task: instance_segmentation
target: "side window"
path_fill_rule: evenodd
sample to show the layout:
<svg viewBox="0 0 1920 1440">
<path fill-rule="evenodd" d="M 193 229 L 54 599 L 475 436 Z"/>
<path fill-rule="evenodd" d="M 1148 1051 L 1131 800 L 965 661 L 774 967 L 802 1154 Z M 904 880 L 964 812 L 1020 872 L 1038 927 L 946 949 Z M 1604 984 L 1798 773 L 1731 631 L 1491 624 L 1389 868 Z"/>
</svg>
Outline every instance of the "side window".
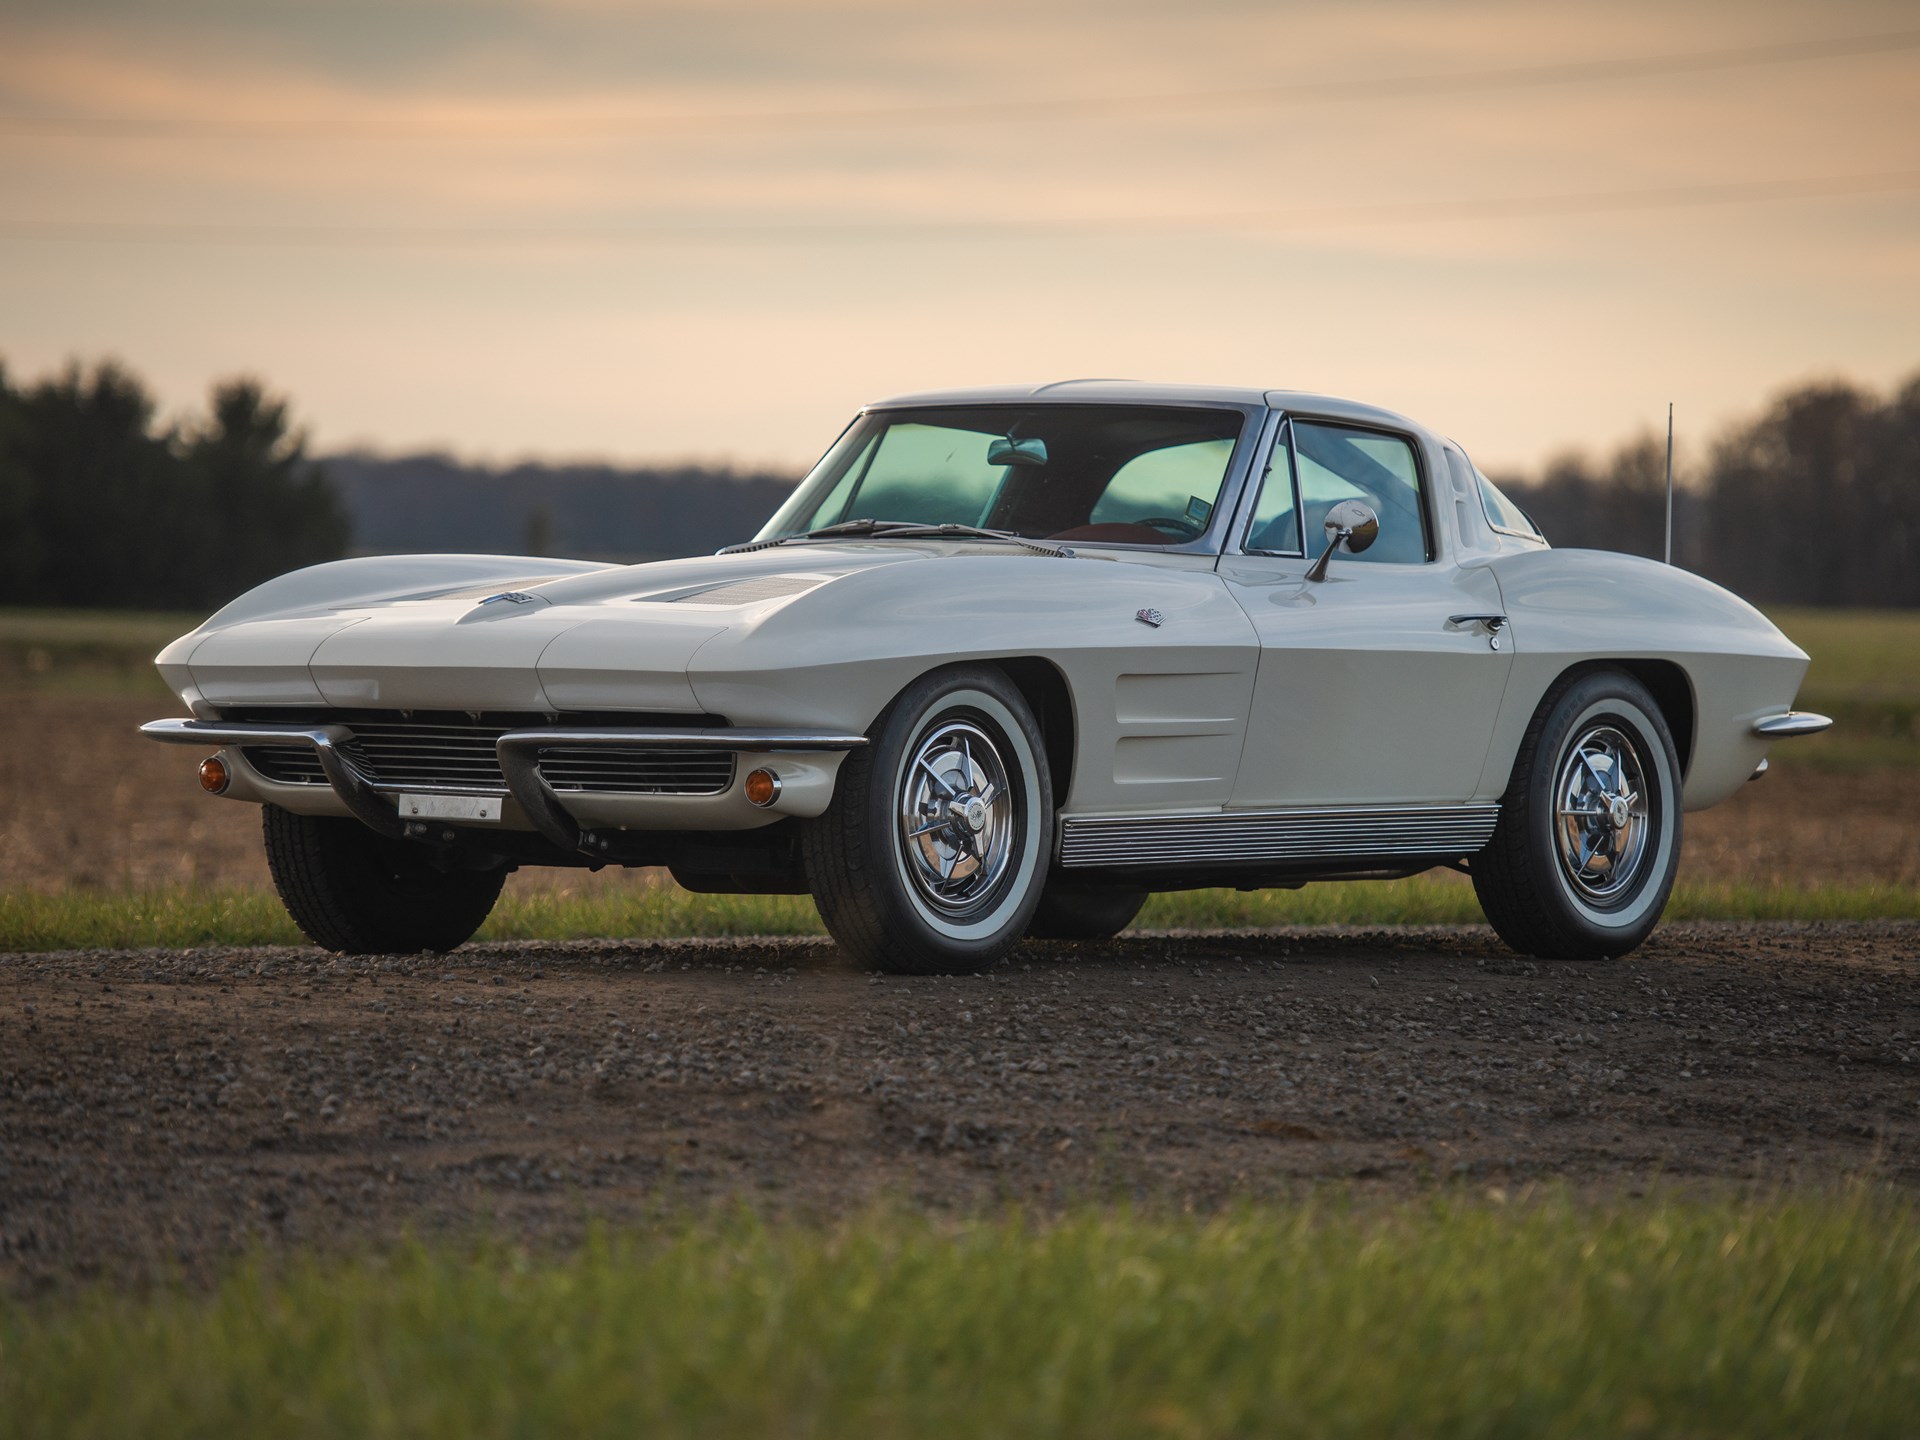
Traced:
<svg viewBox="0 0 1920 1440">
<path fill-rule="evenodd" d="M 1458 498 L 1464 503 L 1468 497 L 1477 495 L 1487 522 L 1495 531 L 1530 539 L 1545 540 L 1529 517 L 1502 492 L 1455 445 L 1447 444 L 1443 448 Z"/>
<path fill-rule="evenodd" d="M 1287 428 L 1283 426 L 1269 460 L 1253 516 L 1243 546 L 1248 551 L 1282 555 L 1303 555 L 1292 460 Z"/>
<path fill-rule="evenodd" d="M 1476 468 L 1474 472 L 1489 523 L 1497 530 L 1533 539 L 1544 539 L 1529 517 Z"/>
<path fill-rule="evenodd" d="M 1151 518 L 1182 521 L 1204 532 L 1233 450 L 1234 440 L 1221 439 L 1166 446 L 1140 454 L 1119 468 L 1090 512 L 1089 523 L 1139 523 Z"/>
<path fill-rule="evenodd" d="M 1401 437 L 1382 432 L 1320 422 L 1293 422 L 1291 426 L 1306 534 L 1319 546 L 1327 512 L 1340 500 L 1361 499 L 1379 515 L 1380 529 L 1376 543 L 1359 555 L 1342 557 L 1356 562 L 1418 564 L 1432 557 L 1420 474 L 1412 445 Z"/>
</svg>

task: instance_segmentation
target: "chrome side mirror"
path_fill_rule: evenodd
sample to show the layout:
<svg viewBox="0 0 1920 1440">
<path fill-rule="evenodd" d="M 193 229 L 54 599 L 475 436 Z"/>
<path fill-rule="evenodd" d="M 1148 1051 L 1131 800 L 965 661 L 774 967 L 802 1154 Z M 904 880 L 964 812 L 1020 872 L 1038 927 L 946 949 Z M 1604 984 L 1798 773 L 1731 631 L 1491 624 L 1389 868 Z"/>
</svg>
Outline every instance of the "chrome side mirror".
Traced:
<svg viewBox="0 0 1920 1440">
<path fill-rule="evenodd" d="M 1350 554 L 1359 554 L 1369 548 L 1378 536 L 1380 523 L 1376 512 L 1363 501 L 1349 499 L 1337 503 L 1328 511 L 1324 524 L 1327 546 L 1305 576 L 1307 581 L 1324 581 L 1332 554 L 1343 545 Z"/>
</svg>

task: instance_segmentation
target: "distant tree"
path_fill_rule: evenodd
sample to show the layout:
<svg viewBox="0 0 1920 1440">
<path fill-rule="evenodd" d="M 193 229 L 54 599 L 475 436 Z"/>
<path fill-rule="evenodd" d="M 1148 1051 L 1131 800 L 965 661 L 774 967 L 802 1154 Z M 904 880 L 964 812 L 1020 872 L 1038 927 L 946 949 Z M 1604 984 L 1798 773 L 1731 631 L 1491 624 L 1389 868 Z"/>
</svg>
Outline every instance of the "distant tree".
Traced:
<svg viewBox="0 0 1920 1440">
<path fill-rule="evenodd" d="M 529 556 L 551 556 L 554 552 L 554 517 L 552 507 L 543 502 L 535 505 L 528 513 L 524 529 L 522 553 Z"/>
<path fill-rule="evenodd" d="M 390 456 L 348 452 L 327 457 L 327 473 L 351 516 L 355 549 L 370 553 L 538 553 L 621 563 L 713 553 L 717 547 L 751 537 L 793 490 L 795 475 L 689 464 L 619 467 L 602 464 L 549 465 L 526 461 L 498 469 L 436 453 Z"/>
<path fill-rule="evenodd" d="M 14 390 L 4 368 L 0 365 L 0 596 L 12 599 L 31 592 L 37 584 L 45 557 L 44 542 L 33 522 L 34 481 L 20 452 L 27 430 L 20 397 Z"/>
<path fill-rule="evenodd" d="M 1871 463 L 1871 478 L 1864 498 L 1870 510 L 1866 522 L 1879 539 L 1875 545 L 1877 605 L 1920 606 L 1920 371 L 1896 391 L 1886 409 Z"/>
<path fill-rule="evenodd" d="M 1920 607 L 1920 373 L 1885 399 L 1844 381 L 1808 384 L 1780 394 L 1758 418 L 1733 425 L 1715 444 L 1702 474 L 1681 476 L 1675 499 L 1675 560 L 1757 602 Z M 1508 477 L 1500 482 L 1557 546 L 1609 549 L 1656 557 L 1662 554 L 1664 438 L 1647 435 L 1617 450 L 1603 468 L 1576 454 L 1553 459 L 1538 478 Z"/>
<path fill-rule="evenodd" d="M 0 371 L 0 602 L 37 605 L 209 608 L 268 576 L 344 553 L 349 539 L 346 515 L 326 477 L 305 459 L 303 438 L 289 426 L 286 405 L 249 379 L 216 385 L 208 418 L 180 429 L 156 426 L 154 400 L 139 380 L 116 362 L 103 362 L 88 370 L 77 363 L 21 392 Z"/>
<path fill-rule="evenodd" d="M 1920 432 L 1920 375 L 1885 402 L 1848 383 L 1808 385 L 1781 395 L 1758 420 L 1730 431 L 1715 449 L 1707 480 L 1716 543 L 1705 568 L 1715 578 L 1752 598 L 1809 605 L 1920 605 Z"/>
<path fill-rule="evenodd" d="M 27 509 L 42 560 L 29 579 L 9 588 L 8 599 L 29 604 L 123 606 L 179 603 L 179 584 L 174 575 L 184 523 L 178 512 L 181 497 L 169 435 L 153 433 L 154 403 L 140 381 L 115 362 L 103 362 L 87 373 L 77 363 L 26 391 L 17 410 L 21 428 L 14 450 L 30 496 Z"/>
<path fill-rule="evenodd" d="M 186 488 L 201 499 L 205 523 L 199 534 L 199 603 L 214 604 L 279 573 L 341 556 L 351 535 L 345 511 L 321 468 L 306 460 L 304 434 L 291 429 L 286 401 L 268 395 L 259 381 L 242 377 L 215 385 L 208 420 L 178 442 Z"/>
<path fill-rule="evenodd" d="M 1664 552 L 1665 506 L 1665 438 L 1647 434 L 1619 448 L 1602 467 L 1579 453 L 1565 453 L 1549 461 L 1538 481 L 1509 476 L 1498 481 L 1556 546 L 1614 550 L 1658 559 Z"/>
</svg>

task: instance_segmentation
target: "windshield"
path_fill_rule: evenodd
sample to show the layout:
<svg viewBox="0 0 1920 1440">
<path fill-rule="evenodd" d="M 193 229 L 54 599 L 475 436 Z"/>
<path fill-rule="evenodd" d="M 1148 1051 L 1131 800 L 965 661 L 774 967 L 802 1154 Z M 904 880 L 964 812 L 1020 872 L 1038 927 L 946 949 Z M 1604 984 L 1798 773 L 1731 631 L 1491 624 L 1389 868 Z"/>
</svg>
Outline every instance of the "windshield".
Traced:
<svg viewBox="0 0 1920 1440">
<path fill-rule="evenodd" d="M 997 405 L 876 411 L 860 417 L 761 532 L 759 539 L 798 534 L 858 519 L 975 526 L 1046 540 L 1167 546 L 1191 542 L 1204 534 L 1221 495 L 1244 417 L 1235 410 L 1115 405 Z"/>
</svg>

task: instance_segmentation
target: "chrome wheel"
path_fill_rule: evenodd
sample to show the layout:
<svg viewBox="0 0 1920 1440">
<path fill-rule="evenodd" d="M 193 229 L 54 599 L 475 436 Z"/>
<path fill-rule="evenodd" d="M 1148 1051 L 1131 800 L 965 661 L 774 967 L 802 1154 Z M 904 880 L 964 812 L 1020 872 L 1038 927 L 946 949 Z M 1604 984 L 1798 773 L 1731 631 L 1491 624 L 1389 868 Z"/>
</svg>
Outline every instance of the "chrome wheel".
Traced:
<svg viewBox="0 0 1920 1440">
<path fill-rule="evenodd" d="M 1683 842 L 1683 771 L 1665 716 L 1646 686 L 1635 676 L 1603 667 L 1569 673 L 1544 695 L 1518 751 L 1493 838 L 1469 863 L 1477 897 L 1502 940 L 1523 953 L 1552 959 L 1595 960 L 1627 955 L 1653 932 L 1671 894 Z"/>
<path fill-rule="evenodd" d="M 1048 869 L 1052 787 L 1043 734 L 1023 693 L 1004 670 L 986 665 L 947 665 L 906 685 L 869 730 L 870 745 L 849 754 L 838 771 L 832 804 L 801 835 L 808 885 L 829 932 L 852 959 L 897 974 L 980 973 L 1021 941 L 1038 902 Z"/>
<path fill-rule="evenodd" d="M 940 914 L 953 915 L 970 911 L 996 895 L 1020 844 L 1014 799 L 1004 761 L 988 732 L 970 721 L 950 720 L 938 724 L 920 739 L 902 777 L 897 809 L 898 839 L 905 868 L 920 898 Z"/>
<path fill-rule="evenodd" d="M 1644 768 L 1632 740 L 1620 729 L 1604 722 L 1581 732 L 1567 750 L 1555 783 L 1553 831 L 1561 870 L 1578 897 L 1602 908 L 1626 896 L 1640 877 L 1652 848 L 1653 823 Z"/>
</svg>

